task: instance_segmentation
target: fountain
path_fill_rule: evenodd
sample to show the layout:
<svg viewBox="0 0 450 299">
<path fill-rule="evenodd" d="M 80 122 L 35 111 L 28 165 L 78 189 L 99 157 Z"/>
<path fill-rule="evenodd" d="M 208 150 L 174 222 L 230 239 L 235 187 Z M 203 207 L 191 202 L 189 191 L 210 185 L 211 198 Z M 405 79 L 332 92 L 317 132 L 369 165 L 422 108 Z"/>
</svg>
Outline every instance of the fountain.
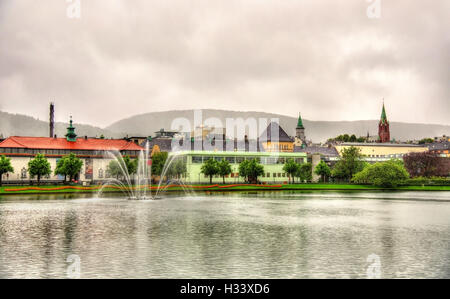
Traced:
<svg viewBox="0 0 450 299">
<path fill-rule="evenodd" d="M 167 177 L 173 172 L 171 167 L 175 161 L 179 161 L 179 153 L 171 153 L 168 157 L 162 169 L 158 183 L 156 186 L 152 186 L 152 170 L 148 142 L 143 150 L 140 151 L 136 162 L 134 173 L 129 173 L 129 163 L 135 163 L 135 162 L 125 158 L 119 151 L 111 151 L 107 152 L 107 156 L 113 161 L 115 161 L 115 166 L 119 175 L 115 178 L 108 178 L 102 185 L 98 193 L 100 196 L 104 191 L 104 189 L 112 186 L 121 190 L 125 193 L 130 200 L 152 200 L 161 199 L 160 193 L 167 190 L 169 186 L 178 185 L 184 193 L 193 193 L 193 191 L 186 186 L 181 179 L 164 179 Z M 122 180 L 118 179 L 122 176 Z"/>
</svg>

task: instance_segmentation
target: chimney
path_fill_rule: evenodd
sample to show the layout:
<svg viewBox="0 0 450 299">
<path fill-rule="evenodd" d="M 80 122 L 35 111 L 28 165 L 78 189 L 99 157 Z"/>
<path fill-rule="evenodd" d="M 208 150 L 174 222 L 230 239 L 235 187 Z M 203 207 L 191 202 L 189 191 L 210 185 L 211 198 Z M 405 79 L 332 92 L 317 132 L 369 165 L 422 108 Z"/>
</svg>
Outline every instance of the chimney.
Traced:
<svg viewBox="0 0 450 299">
<path fill-rule="evenodd" d="M 49 136 L 50 138 L 54 137 L 54 104 L 52 101 L 50 104 L 49 122 Z"/>
</svg>

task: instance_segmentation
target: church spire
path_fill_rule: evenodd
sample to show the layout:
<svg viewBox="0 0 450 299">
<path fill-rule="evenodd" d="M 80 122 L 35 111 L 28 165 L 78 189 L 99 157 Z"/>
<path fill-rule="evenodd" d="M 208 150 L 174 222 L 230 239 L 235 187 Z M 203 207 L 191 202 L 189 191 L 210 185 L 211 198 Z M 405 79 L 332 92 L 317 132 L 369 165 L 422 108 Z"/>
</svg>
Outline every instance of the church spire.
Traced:
<svg viewBox="0 0 450 299">
<path fill-rule="evenodd" d="M 383 98 L 383 103 L 381 117 L 380 122 L 383 124 L 389 123 L 388 122 L 385 109 L 384 100 Z"/>
<path fill-rule="evenodd" d="M 299 114 L 297 126 L 298 129 L 304 129 L 304 128 L 302 120 L 300 112 Z"/>
<path fill-rule="evenodd" d="M 384 98 L 383 100 L 383 104 L 381 116 L 379 124 L 379 128 L 378 132 L 379 138 L 379 142 L 384 143 L 389 142 L 390 140 L 390 136 L 389 123 L 387 119 L 384 102 Z"/>
<path fill-rule="evenodd" d="M 67 129 L 67 134 L 65 136 L 67 141 L 71 142 L 75 142 L 77 137 L 76 133 L 75 132 L 75 127 L 73 127 L 72 115 L 71 117 L 70 115 L 70 123 L 68 128 Z"/>
</svg>

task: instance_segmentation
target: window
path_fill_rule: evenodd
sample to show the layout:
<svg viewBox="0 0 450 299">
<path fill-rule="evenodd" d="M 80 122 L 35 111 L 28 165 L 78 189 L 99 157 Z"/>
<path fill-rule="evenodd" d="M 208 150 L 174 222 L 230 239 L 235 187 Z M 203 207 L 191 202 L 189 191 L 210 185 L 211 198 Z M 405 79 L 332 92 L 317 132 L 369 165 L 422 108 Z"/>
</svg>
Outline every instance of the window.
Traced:
<svg viewBox="0 0 450 299">
<path fill-rule="evenodd" d="M 275 178 L 276 177 L 276 173 L 273 173 L 273 177 Z"/>
<path fill-rule="evenodd" d="M 223 157 L 214 157 L 214 161 L 215 160 L 219 162 L 223 160 Z"/>
<path fill-rule="evenodd" d="M 202 162 L 202 156 L 192 156 L 192 163 L 201 164 Z"/>
<path fill-rule="evenodd" d="M 268 177 L 270 177 L 270 173 L 268 171 L 267 176 Z"/>
<path fill-rule="evenodd" d="M 234 164 L 235 162 L 235 157 L 227 157 L 224 159 L 230 163 L 230 164 Z"/>
<path fill-rule="evenodd" d="M 244 157 L 236 157 L 236 163 L 238 163 L 238 164 L 244 161 Z"/>
<path fill-rule="evenodd" d="M 104 172 L 102 168 L 101 167 L 98 171 L 98 176 L 99 178 L 103 178 Z"/>
<path fill-rule="evenodd" d="M 21 171 L 21 179 L 26 179 L 27 177 L 27 170 L 24 166 Z"/>
</svg>

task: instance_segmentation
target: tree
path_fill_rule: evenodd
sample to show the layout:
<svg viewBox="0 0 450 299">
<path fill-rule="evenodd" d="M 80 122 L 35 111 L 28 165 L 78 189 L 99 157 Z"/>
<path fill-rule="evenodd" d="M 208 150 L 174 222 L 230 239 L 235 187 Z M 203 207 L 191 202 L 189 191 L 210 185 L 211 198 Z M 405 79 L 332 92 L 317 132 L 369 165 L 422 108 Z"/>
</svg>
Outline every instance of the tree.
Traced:
<svg viewBox="0 0 450 299">
<path fill-rule="evenodd" d="M 355 134 L 352 134 L 349 139 L 349 142 L 356 142 L 357 140 L 357 138 Z"/>
<path fill-rule="evenodd" d="M 152 157 L 152 161 L 151 159 L 152 164 L 151 167 L 151 171 L 153 175 L 160 176 L 162 173 L 168 157 L 168 153 L 166 152 L 156 152 Z"/>
<path fill-rule="evenodd" d="M 65 159 L 65 157 L 63 157 L 57 161 L 56 167 L 54 171 L 54 174 L 57 175 L 63 175 L 64 177 L 64 184 L 66 181 L 67 177 L 67 173 L 64 167 Z"/>
<path fill-rule="evenodd" d="M 64 175 L 64 181 L 66 181 L 67 177 L 68 175 L 70 183 L 74 177 L 80 172 L 83 165 L 83 164 L 82 160 L 78 158 L 75 154 L 72 153 L 70 154 L 62 157 L 57 163 L 54 173 L 58 175 Z"/>
<path fill-rule="evenodd" d="M 132 161 L 128 155 L 126 155 L 122 158 L 123 160 L 123 162 L 126 168 L 128 173 L 130 176 L 136 173 L 137 169 L 137 159 L 133 160 Z"/>
<path fill-rule="evenodd" d="M 321 176 L 321 181 L 324 182 L 325 182 L 326 178 L 327 178 L 331 175 L 331 171 L 329 167 L 324 161 L 320 161 L 320 162 L 315 168 L 314 173 L 317 175 Z"/>
<path fill-rule="evenodd" d="M 68 177 L 69 175 L 69 181 L 72 181 L 73 177 L 74 179 L 79 172 L 80 174 L 81 169 L 83 165 L 83 161 L 74 154 L 72 153 L 65 157 L 64 167 L 67 175 Z"/>
<path fill-rule="evenodd" d="M 408 179 L 409 175 L 405 168 L 401 160 L 391 160 L 384 162 L 378 162 L 372 165 L 368 165 L 361 171 L 355 174 L 352 181 L 358 183 L 367 183 L 372 184 L 376 186 L 389 187 L 396 187 L 402 182 Z"/>
<path fill-rule="evenodd" d="M 419 143 L 420 144 L 433 143 L 434 141 L 434 139 L 430 138 L 424 138 L 420 140 Z"/>
<path fill-rule="evenodd" d="M 255 183 L 258 181 L 258 177 L 264 174 L 264 168 L 256 159 L 253 159 L 249 160 L 245 160 L 240 163 L 239 168 L 239 175 L 245 178 L 247 182 L 250 182 Z"/>
<path fill-rule="evenodd" d="M 362 170 L 366 163 L 362 160 L 362 156 L 360 151 L 361 150 L 357 148 L 352 146 L 348 148 L 344 148 L 341 153 L 341 157 L 334 167 L 332 171 L 332 176 L 341 179 L 349 181 L 351 180 L 354 174 Z"/>
<path fill-rule="evenodd" d="M 287 173 L 289 180 L 289 185 L 291 182 L 291 175 L 293 178 L 298 171 L 300 167 L 294 160 L 295 159 L 289 158 L 291 159 L 287 159 L 283 167 L 283 171 L 286 173 Z"/>
<path fill-rule="evenodd" d="M 226 160 L 221 160 L 223 161 L 218 162 L 218 174 L 222 177 L 223 181 L 224 185 L 225 183 L 225 176 L 231 174 L 232 170 L 230 163 Z"/>
<path fill-rule="evenodd" d="M 14 172 L 14 168 L 12 167 L 10 159 L 3 155 L 0 155 L 0 188 L 2 185 L 2 178 L 3 174 L 10 172 Z"/>
<path fill-rule="evenodd" d="M 304 163 L 300 164 L 298 170 L 295 175 L 295 176 L 299 178 L 301 182 L 310 181 L 312 180 L 312 164 L 308 162 L 309 163 Z"/>
<path fill-rule="evenodd" d="M 412 177 L 424 176 L 425 177 L 440 176 L 444 177 L 450 175 L 450 159 L 445 157 L 439 157 L 438 155 L 428 152 L 423 152 L 421 153 L 410 153 L 404 156 L 403 159 L 405 167 L 411 176 Z"/>
<path fill-rule="evenodd" d="M 178 179 L 179 177 L 183 175 L 187 172 L 187 168 L 186 161 L 182 158 L 177 157 L 172 160 L 169 167 L 168 168 L 166 174 L 170 177 L 174 177 Z"/>
<path fill-rule="evenodd" d="M 123 174 L 123 172 L 118 161 L 116 160 L 111 160 L 107 166 L 107 171 L 111 176 L 117 178 L 115 179 L 119 179 L 119 176 Z"/>
<path fill-rule="evenodd" d="M 30 160 L 28 163 L 28 171 L 30 175 L 32 178 L 36 176 L 37 176 L 37 181 L 38 185 L 40 185 L 40 181 L 42 176 L 50 175 L 52 171 L 51 172 L 51 168 L 50 164 L 45 156 L 41 154 L 37 154 L 34 159 Z"/>
<path fill-rule="evenodd" d="M 201 173 L 202 173 L 210 178 L 210 183 L 212 183 L 212 177 L 217 174 L 219 170 L 217 161 L 211 158 L 202 164 L 201 169 Z"/>
</svg>

